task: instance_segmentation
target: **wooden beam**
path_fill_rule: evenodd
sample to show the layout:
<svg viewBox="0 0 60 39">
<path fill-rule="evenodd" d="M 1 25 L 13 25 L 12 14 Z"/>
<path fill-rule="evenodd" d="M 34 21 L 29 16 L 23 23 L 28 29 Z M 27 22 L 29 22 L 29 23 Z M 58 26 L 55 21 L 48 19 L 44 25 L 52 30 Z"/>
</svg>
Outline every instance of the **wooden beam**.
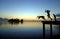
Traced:
<svg viewBox="0 0 60 39">
<path fill-rule="evenodd" d="M 52 24 L 50 24 L 50 39 L 52 39 Z"/>
<path fill-rule="evenodd" d="M 43 22 L 43 39 L 45 39 L 45 24 Z"/>
</svg>

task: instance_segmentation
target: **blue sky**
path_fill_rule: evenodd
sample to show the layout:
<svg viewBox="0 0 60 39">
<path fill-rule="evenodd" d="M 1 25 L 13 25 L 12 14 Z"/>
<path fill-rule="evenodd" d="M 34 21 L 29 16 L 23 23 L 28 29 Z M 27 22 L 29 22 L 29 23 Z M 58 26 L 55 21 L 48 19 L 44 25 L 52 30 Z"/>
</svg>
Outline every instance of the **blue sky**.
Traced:
<svg viewBox="0 0 60 39">
<path fill-rule="evenodd" d="M 54 14 L 60 13 L 60 0 L 0 0 L 0 17 L 7 18 L 17 18 L 30 19 L 36 19 L 37 16 L 46 16 L 47 14 L 46 15 L 45 10 L 49 9 L 50 11 L 51 9 L 51 16 L 54 12 Z"/>
</svg>

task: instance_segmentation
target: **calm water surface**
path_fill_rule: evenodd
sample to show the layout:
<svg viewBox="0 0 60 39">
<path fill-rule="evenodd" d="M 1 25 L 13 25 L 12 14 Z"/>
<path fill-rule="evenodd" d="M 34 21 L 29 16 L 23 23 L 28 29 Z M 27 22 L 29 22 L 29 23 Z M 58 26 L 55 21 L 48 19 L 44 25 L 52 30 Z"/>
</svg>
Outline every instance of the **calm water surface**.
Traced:
<svg viewBox="0 0 60 39">
<path fill-rule="evenodd" d="M 22 37 L 20 38 L 30 37 L 34 38 L 35 37 L 42 38 L 43 32 L 43 27 L 41 22 L 25 22 L 21 23 L 17 23 L 13 24 L 9 23 L 0 23 L 0 38 L 11 38 L 9 37 L 15 38 L 16 37 L 17 38 Z M 53 25 L 53 36 L 58 34 L 59 33 L 58 26 L 59 25 Z M 48 25 L 45 26 L 46 30 L 45 28 L 46 34 L 45 32 L 46 36 L 46 37 L 50 35 L 50 26 Z"/>
</svg>

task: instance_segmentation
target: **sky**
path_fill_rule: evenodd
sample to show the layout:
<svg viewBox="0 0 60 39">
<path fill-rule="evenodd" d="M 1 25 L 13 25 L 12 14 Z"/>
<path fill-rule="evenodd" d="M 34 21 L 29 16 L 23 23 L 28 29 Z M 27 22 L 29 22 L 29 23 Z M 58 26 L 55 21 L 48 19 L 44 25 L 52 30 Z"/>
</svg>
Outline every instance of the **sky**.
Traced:
<svg viewBox="0 0 60 39">
<path fill-rule="evenodd" d="M 52 17 L 53 15 L 51 14 L 55 14 L 60 13 L 60 0 L 0 0 L 0 17 L 5 18 L 13 18 L 26 19 L 30 20 L 31 19 L 38 19 L 35 17 L 40 16 L 45 16 L 46 18 L 47 15 L 45 11 L 46 10 L 50 10 L 51 12 L 50 13 Z"/>
</svg>

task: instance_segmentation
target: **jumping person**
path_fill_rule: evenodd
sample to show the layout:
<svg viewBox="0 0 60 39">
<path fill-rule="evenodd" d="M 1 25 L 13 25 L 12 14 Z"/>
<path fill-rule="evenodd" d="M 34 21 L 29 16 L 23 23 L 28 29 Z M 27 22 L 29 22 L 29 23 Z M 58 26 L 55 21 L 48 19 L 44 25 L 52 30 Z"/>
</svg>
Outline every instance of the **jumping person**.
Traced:
<svg viewBox="0 0 60 39">
<path fill-rule="evenodd" d="M 47 12 L 47 17 L 51 19 L 52 21 L 52 18 L 50 16 L 50 10 L 46 10 L 45 12 Z"/>
<path fill-rule="evenodd" d="M 38 20 L 39 19 L 41 18 L 45 20 L 45 17 L 43 16 L 37 16 Z"/>
<path fill-rule="evenodd" d="M 54 14 L 53 14 L 55 22 L 56 20 L 56 15 Z"/>
</svg>

